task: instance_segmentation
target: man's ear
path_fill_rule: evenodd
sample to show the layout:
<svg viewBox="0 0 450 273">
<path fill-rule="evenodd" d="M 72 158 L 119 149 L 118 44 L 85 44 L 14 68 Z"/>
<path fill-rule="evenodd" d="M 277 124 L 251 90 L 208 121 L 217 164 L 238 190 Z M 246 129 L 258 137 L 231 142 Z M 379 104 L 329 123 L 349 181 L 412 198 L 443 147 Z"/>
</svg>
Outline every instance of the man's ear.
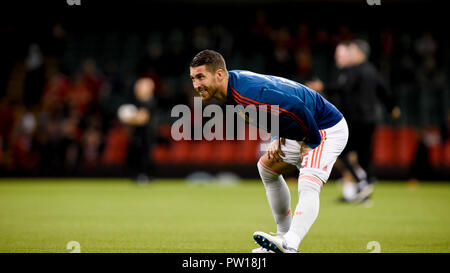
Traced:
<svg viewBox="0 0 450 273">
<path fill-rule="evenodd" d="M 216 72 L 216 74 L 217 80 L 222 81 L 224 78 L 224 70 L 222 69 L 218 69 Z"/>
</svg>

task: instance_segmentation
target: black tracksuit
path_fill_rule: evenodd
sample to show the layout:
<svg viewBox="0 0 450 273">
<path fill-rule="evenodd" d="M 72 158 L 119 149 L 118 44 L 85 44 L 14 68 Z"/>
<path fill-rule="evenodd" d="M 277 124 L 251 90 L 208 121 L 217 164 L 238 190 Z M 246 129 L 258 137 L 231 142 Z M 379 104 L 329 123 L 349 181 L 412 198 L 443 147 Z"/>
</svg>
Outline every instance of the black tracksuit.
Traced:
<svg viewBox="0 0 450 273">
<path fill-rule="evenodd" d="M 156 104 L 154 99 L 144 102 L 134 98 L 133 104 L 134 104 L 139 108 L 143 107 L 149 111 L 150 115 L 150 121 L 145 124 L 141 126 L 134 126 L 132 133 L 131 139 L 128 152 L 128 162 L 129 166 L 133 172 L 133 176 L 137 177 L 141 174 L 145 174 L 149 177 L 154 177 L 154 165 L 150 155 L 151 150 L 154 143 L 155 137 L 152 120 L 154 120 L 154 112 Z"/>
<path fill-rule="evenodd" d="M 348 124 L 349 130 L 349 140 L 345 149 L 342 154 L 342 159 L 355 177 L 354 170 L 350 167 L 347 158 L 348 152 L 353 151 L 357 152 L 360 166 L 366 171 L 369 184 L 375 180 L 372 162 L 372 137 L 378 120 L 378 115 L 376 110 L 376 106 L 378 99 L 384 104 L 390 113 L 395 106 L 395 102 L 388 90 L 385 83 L 376 69 L 374 65 L 369 62 L 364 62 L 360 64 L 347 67 L 341 70 L 335 83 L 324 86 L 324 91 L 343 114 Z"/>
</svg>

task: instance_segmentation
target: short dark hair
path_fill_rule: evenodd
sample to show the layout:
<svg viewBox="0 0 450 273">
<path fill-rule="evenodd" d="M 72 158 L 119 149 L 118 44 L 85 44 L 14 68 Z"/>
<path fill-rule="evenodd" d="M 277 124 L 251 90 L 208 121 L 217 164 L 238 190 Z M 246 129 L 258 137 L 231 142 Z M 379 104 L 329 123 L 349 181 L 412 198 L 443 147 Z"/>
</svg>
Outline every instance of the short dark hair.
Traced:
<svg viewBox="0 0 450 273">
<path fill-rule="evenodd" d="M 200 52 L 193 58 L 193 59 L 190 65 L 192 67 L 196 67 L 200 66 L 205 65 L 208 70 L 212 72 L 214 72 L 218 70 L 218 69 L 222 69 L 227 72 L 225 60 L 221 54 L 213 50 L 204 50 Z"/>
</svg>

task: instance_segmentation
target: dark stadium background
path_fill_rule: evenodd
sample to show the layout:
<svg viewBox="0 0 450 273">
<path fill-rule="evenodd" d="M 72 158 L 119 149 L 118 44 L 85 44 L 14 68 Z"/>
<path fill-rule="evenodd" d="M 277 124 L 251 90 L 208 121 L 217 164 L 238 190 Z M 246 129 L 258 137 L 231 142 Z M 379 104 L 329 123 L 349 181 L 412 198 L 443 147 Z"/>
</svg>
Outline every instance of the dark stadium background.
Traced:
<svg viewBox="0 0 450 273">
<path fill-rule="evenodd" d="M 381 107 L 382 121 L 376 131 L 374 158 L 379 179 L 407 179 L 417 175 L 424 179 L 448 179 L 450 175 L 450 95 L 448 82 L 450 51 L 445 9 L 432 1 L 381 1 L 381 6 L 369 5 L 365 0 L 342 1 L 104 1 L 80 0 L 81 6 L 71 6 L 62 1 L 12 1 L 2 5 L 2 36 L 0 87 L 0 176 L 30 176 L 47 177 L 75 176 L 126 177 L 130 174 L 125 161 L 130 130 L 116 119 L 116 111 L 131 93 L 133 83 L 140 75 L 152 76 L 157 83 L 158 122 L 153 125 L 159 137 L 154 149 L 148 153 L 157 162 L 156 177 L 183 177 L 194 171 L 233 171 L 244 177 L 257 177 L 257 143 L 253 141 L 207 141 L 175 142 L 170 139 L 170 110 L 176 103 L 190 104 L 192 88 L 188 72 L 189 61 L 199 51 L 206 48 L 219 50 L 226 57 L 229 69 L 245 69 L 284 76 L 302 82 L 318 77 L 326 82 L 333 80 L 336 75 L 333 55 L 336 42 L 357 37 L 367 38 L 372 47 L 371 60 L 384 75 L 400 104 L 402 115 L 398 121 L 391 121 Z M 33 57 L 42 55 L 42 61 L 30 61 L 30 50 Z"/>
</svg>

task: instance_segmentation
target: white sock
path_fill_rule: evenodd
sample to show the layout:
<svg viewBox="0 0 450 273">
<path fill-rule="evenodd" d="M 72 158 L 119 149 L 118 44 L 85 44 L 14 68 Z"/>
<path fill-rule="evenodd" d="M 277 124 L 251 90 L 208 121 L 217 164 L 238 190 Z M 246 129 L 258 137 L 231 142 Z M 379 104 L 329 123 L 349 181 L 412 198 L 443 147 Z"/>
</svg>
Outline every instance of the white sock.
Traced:
<svg viewBox="0 0 450 273">
<path fill-rule="evenodd" d="M 359 166 L 358 166 L 355 168 L 355 172 L 358 177 L 359 182 L 358 185 L 360 189 L 364 188 L 365 187 L 369 184 L 367 180 L 367 175 L 365 171 Z"/>
<path fill-rule="evenodd" d="M 281 175 L 272 170 L 263 164 L 260 160 L 257 165 L 259 173 L 266 190 L 266 193 L 271 210 L 277 225 L 277 233 L 281 234 L 285 234 L 290 228 L 292 219 L 291 215 L 290 202 L 290 192 L 288 187 L 285 181 Z"/>
<path fill-rule="evenodd" d="M 347 181 L 344 181 L 342 187 L 342 191 L 343 197 L 347 200 L 352 200 L 355 196 L 357 192 L 358 187 L 356 183 Z"/>
<path fill-rule="evenodd" d="M 358 165 L 355 169 L 355 172 L 358 177 L 359 180 L 367 180 L 367 175 L 364 169 L 363 169 L 359 166 Z"/>
<path fill-rule="evenodd" d="M 293 216 L 293 220 L 291 226 L 289 230 L 284 236 L 285 239 L 288 246 L 297 250 L 300 244 L 312 225 L 315 221 L 318 215 L 319 211 L 319 198 L 321 187 L 317 183 L 311 181 L 307 178 L 300 178 L 298 186 L 299 196 L 299 201 Z"/>
</svg>

